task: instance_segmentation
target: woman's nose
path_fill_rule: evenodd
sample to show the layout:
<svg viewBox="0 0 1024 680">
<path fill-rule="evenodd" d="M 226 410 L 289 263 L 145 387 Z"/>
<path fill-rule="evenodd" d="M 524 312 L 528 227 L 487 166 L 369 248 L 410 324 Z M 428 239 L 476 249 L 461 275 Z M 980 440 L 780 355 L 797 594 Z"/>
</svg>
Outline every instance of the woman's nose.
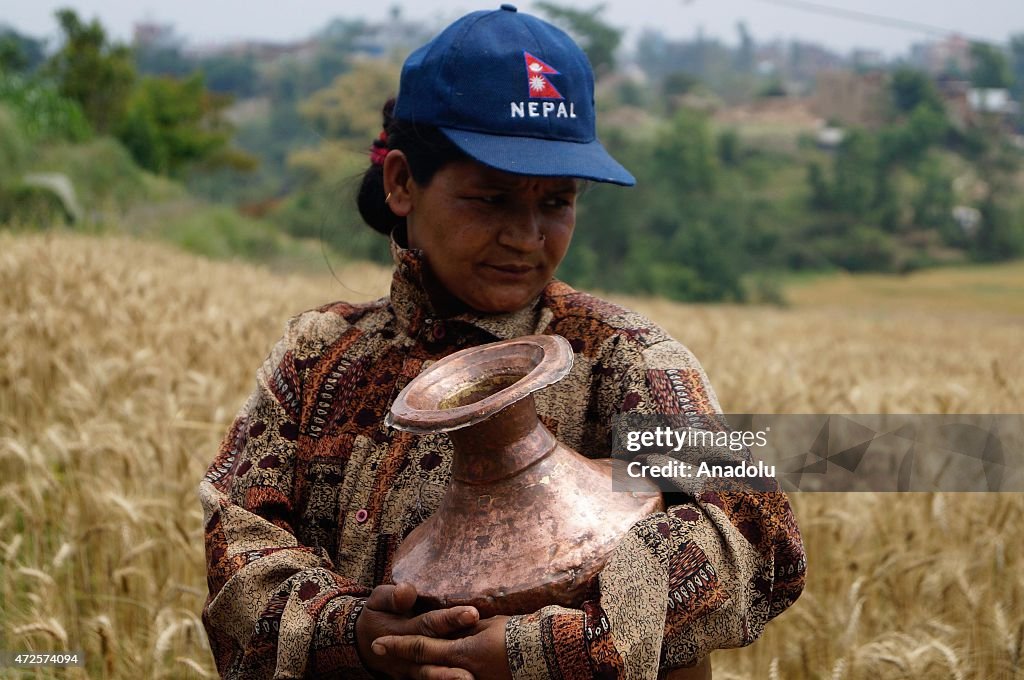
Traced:
<svg viewBox="0 0 1024 680">
<path fill-rule="evenodd" d="M 539 215 L 534 210 L 520 210 L 510 214 L 498 233 L 498 244 L 526 253 L 540 248 L 544 240 L 542 222 Z"/>
</svg>

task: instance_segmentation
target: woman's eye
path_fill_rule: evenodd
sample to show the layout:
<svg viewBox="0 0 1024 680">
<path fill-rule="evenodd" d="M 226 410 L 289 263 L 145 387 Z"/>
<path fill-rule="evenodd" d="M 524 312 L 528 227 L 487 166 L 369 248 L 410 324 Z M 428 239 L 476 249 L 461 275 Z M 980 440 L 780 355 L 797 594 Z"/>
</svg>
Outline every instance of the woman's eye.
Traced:
<svg viewBox="0 0 1024 680">
<path fill-rule="evenodd" d="M 484 195 L 472 197 L 472 199 L 483 203 L 489 205 L 498 205 L 501 201 L 501 195 Z"/>
</svg>

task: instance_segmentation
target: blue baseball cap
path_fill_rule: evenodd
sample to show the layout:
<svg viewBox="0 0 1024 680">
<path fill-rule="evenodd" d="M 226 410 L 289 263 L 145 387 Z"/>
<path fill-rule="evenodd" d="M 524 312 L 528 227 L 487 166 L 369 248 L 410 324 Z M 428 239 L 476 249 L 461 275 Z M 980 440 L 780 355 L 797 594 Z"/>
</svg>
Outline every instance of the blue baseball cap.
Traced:
<svg viewBox="0 0 1024 680">
<path fill-rule="evenodd" d="M 635 178 L 608 154 L 596 136 L 593 71 L 585 54 L 565 32 L 539 18 L 518 12 L 514 6 L 506 4 L 496 11 L 476 11 L 459 19 L 410 55 L 403 65 L 394 118 L 436 127 L 467 155 L 485 165 L 513 174 L 574 177 L 628 186 L 635 184 Z"/>
</svg>

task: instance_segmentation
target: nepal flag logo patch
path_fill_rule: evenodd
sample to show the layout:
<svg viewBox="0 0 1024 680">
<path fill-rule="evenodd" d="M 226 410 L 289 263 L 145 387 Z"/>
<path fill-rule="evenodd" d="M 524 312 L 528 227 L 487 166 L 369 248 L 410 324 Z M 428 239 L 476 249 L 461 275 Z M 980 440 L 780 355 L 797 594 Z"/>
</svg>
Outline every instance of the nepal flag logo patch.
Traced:
<svg viewBox="0 0 1024 680">
<path fill-rule="evenodd" d="M 529 98 L 534 99 L 565 99 L 554 86 L 546 76 L 553 75 L 561 75 L 558 71 L 529 53 L 524 51 L 525 62 L 529 87 Z"/>
</svg>

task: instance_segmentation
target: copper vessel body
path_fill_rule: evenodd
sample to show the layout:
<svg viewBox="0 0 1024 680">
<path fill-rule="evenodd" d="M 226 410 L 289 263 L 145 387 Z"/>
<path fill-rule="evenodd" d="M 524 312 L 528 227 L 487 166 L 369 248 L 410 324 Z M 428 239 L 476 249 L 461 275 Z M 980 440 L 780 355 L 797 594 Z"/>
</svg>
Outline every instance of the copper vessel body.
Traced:
<svg viewBox="0 0 1024 680">
<path fill-rule="evenodd" d="M 392 573 L 395 582 L 409 581 L 416 586 L 425 609 L 466 604 L 476 606 L 483 616 L 530 613 L 546 605 L 579 606 L 592 579 L 602 568 L 619 540 L 636 521 L 663 508 L 661 495 L 654 483 L 638 479 L 633 490 L 612 492 L 611 469 L 624 462 L 611 459 L 589 459 L 558 442 L 538 418 L 532 393 L 564 377 L 572 366 L 572 349 L 563 337 L 528 336 L 467 349 L 440 360 L 411 382 L 397 397 L 387 421 L 395 427 L 416 432 L 448 432 L 454 447 L 451 481 L 436 512 L 407 536 L 395 555 Z"/>
</svg>

